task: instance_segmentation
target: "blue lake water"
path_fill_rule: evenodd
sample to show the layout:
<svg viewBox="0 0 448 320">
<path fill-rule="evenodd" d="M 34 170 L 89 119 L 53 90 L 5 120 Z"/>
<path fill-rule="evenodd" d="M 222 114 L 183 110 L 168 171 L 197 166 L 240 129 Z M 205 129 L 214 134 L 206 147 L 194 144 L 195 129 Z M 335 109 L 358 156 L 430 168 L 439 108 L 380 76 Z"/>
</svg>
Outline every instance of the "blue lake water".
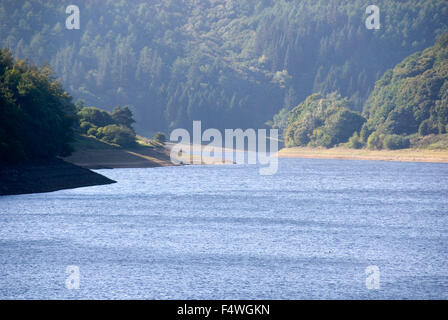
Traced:
<svg viewBox="0 0 448 320">
<path fill-rule="evenodd" d="M 11 299 L 286 299 L 448 299 L 448 164 L 335 160 L 280 159 L 278 173 L 272 176 L 259 176 L 257 166 L 194 166 L 141 169 L 97 170 L 115 180 L 117 184 L 38 194 L 0 197 L 0 299 Z M 80 290 L 66 289 L 66 268 L 70 265 L 78 266 L 80 273 Z M 366 266 L 378 266 L 380 274 L 378 291 L 366 288 Z"/>
</svg>

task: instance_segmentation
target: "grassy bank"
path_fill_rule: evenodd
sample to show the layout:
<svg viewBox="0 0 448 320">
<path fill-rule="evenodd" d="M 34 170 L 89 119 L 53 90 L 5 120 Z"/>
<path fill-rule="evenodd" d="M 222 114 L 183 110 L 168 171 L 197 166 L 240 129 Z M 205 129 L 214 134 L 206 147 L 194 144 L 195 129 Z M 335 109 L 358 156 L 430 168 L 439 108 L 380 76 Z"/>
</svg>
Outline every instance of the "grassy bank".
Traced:
<svg viewBox="0 0 448 320">
<path fill-rule="evenodd" d="M 284 158 L 304 158 L 327 159 L 341 159 L 364 160 L 398 161 L 411 162 L 433 162 L 448 163 L 448 149 L 419 149 L 385 150 L 350 149 L 348 148 L 339 147 L 327 149 L 321 148 L 294 147 L 292 148 L 284 148 L 279 151 L 279 157 Z"/>
<path fill-rule="evenodd" d="M 90 136 L 78 135 L 74 144 L 75 150 L 71 156 L 64 158 L 64 160 L 73 164 L 86 168 L 92 169 L 133 168 L 146 168 L 170 166 L 176 166 L 171 161 L 170 154 L 173 144 L 169 143 L 163 144 L 137 135 L 137 143 L 134 147 L 126 148 L 105 142 Z M 177 157 L 178 161 L 184 164 L 189 163 L 193 163 L 193 159 L 197 156 L 182 154 Z M 201 164 L 221 164 L 226 162 L 219 159 L 208 157 L 203 157 Z"/>
<path fill-rule="evenodd" d="M 173 165 L 170 160 L 168 151 L 161 145 L 140 137 L 134 147 L 129 148 L 125 148 L 99 140 L 93 137 L 78 135 L 74 146 L 76 151 L 70 156 L 64 159 L 76 165 L 91 169 L 112 168 L 149 168 L 154 167 L 169 166 Z"/>
</svg>

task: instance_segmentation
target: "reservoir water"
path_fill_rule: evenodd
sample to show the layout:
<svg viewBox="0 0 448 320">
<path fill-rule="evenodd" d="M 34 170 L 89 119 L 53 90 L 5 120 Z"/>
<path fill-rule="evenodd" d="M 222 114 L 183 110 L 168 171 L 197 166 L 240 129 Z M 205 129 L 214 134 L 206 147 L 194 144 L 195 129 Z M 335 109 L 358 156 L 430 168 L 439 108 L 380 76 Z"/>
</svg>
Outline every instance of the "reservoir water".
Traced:
<svg viewBox="0 0 448 320">
<path fill-rule="evenodd" d="M 0 197 L 0 299 L 283 299 L 448 299 L 448 164 L 334 160 L 280 159 L 277 175 L 260 177 L 257 166 L 232 165 L 226 166 L 192 166 L 143 169 L 117 169 L 96 171 L 119 182 L 115 184 L 39 194 Z M 80 274 L 79 290 L 66 288 L 67 266 L 78 266 Z M 367 266 L 377 266 L 379 289 L 367 289 Z"/>
</svg>

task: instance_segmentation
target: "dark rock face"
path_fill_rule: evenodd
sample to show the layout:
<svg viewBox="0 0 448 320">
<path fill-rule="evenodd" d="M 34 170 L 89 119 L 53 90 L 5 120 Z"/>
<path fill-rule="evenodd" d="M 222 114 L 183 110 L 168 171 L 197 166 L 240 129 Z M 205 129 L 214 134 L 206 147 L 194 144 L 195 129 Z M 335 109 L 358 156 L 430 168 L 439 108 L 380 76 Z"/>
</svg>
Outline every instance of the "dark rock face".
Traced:
<svg viewBox="0 0 448 320">
<path fill-rule="evenodd" d="M 115 183 L 115 181 L 89 170 L 66 162 L 60 159 L 46 159 L 43 160 L 13 164 L 0 164 L 0 195 L 8 195 L 19 194 L 48 192 L 66 189 Z"/>
</svg>

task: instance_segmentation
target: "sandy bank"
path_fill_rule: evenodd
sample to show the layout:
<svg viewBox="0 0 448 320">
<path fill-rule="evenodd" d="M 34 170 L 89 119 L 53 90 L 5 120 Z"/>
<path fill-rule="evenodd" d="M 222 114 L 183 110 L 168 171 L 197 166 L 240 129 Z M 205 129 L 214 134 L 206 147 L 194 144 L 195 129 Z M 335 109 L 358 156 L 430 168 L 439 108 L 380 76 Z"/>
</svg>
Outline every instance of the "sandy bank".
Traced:
<svg viewBox="0 0 448 320">
<path fill-rule="evenodd" d="M 118 168 L 148 168 L 170 166 L 177 166 L 171 160 L 170 156 L 171 144 L 167 144 L 165 148 L 154 148 L 142 146 L 130 149 L 112 148 L 96 149 L 80 148 L 74 152 L 71 156 L 63 159 L 69 162 L 82 167 L 91 169 Z M 198 157 L 190 155 L 184 154 L 177 157 L 178 161 L 184 164 L 189 162 L 193 164 L 193 159 Z M 219 159 L 207 157 L 203 157 L 201 164 L 222 164 L 226 162 Z"/>
<path fill-rule="evenodd" d="M 369 160 L 390 161 L 415 162 L 427 162 L 448 163 L 448 150 L 409 149 L 395 150 L 368 150 L 362 149 L 360 150 L 344 148 L 334 148 L 328 149 L 295 147 L 281 149 L 278 154 L 280 158 L 298 158 L 331 159 Z"/>
<path fill-rule="evenodd" d="M 169 155 L 163 151 L 156 151 L 149 148 L 140 148 L 136 149 L 132 149 L 128 150 L 124 149 L 108 149 L 86 150 L 77 150 L 69 157 L 65 158 L 65 160 L 76 165 L 91 169 L 116 168 L 149 168 L 154 167 L 169 166 L 173 165 L 170 160 Z"/>
</svg>

